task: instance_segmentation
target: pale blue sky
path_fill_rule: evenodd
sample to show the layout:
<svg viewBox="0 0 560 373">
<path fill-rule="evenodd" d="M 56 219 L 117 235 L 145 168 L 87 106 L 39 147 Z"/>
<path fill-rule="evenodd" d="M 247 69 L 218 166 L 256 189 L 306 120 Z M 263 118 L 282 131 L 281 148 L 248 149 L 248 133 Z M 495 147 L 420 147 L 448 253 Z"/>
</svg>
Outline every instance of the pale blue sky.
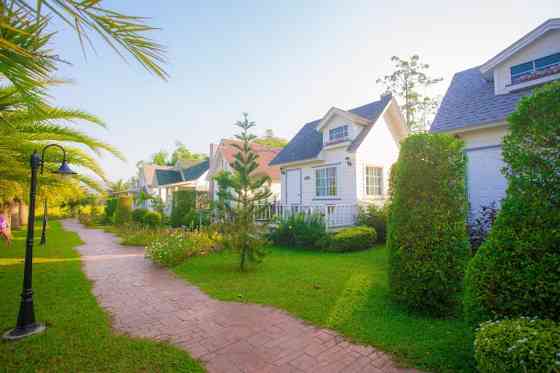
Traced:
<svg viewBox="0 0 560 373">
<path fill-rule="evenodd" d="M 282 137 L 291 138 L 304 123 L 320 117 L 332 106 L 351 108 L 376 100 L 383 89 L 375 83 L 376 78 L 391 72 L 390 57 L 418 54 L 432 66 L 432 75 L 445 78 L 436 92 L 444 94 L 454 72 L 479 65 L 547 19 L 560 16 L 559 0 L 519 1 L 430 1 L 236 1 L 233 7 L 230 2 L 169 0 L 158 2 L 117 0 L 108 2 L 128 14 L 152 16 L 151 24 L 163 28 L 152 36 L 168 47 L 170 80 L 165 82 L 145 72 L 132 61 L 127 65 L 107 47 L 97 42 L 97 55 L 90 53 L 85 61 L 75 36 L 64 30 L 57 36 L 55 43 L 62 56 L 74 64 L 60 69 L 58 76 L 72 79 L 75 83 L 55 89 L 53 96 L 58 105 L 81 108 L 100 116 L 110 127 L 108 131 L 94 130 L 90 132 L 118 147 L 128 158 L 127 164 L 105 155 L 100 161 L 111 179 L 128 178 L 136 173 L 135 163 L 161 149 L 171 150 L 177 139 L 196 152 L 208 152 L 209 143 L 234 134 L 233 124 L 245 110 L 257 124 L 257 135 L 269 128 Z"/>
</svg>

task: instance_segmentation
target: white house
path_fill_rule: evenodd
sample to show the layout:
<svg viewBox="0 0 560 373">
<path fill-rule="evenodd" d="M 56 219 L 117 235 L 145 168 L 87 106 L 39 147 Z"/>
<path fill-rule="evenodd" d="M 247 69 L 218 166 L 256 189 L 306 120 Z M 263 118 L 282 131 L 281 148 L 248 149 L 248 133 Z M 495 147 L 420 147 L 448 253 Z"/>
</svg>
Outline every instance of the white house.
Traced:
<svg viewBox="0 0 560 373">
<path fill-rule="evenodd" d="M 508 133 L 507 116 L 515 110 L 519 100 L 535 87 L 551 81 L 560 79 L 560 19 L 550 19 L 481 65 L 455 74 L 432 125 L 430 131 L 450 133 L 464 140 L 468 159 L 467 170 L 467 188 L 472 214 L 477 215 L 481 206 L 490 205 L 493 201 L 498 204 L 505 195 L 507 183 L 500 170 L 504 167 L 501 154 L 502 137 Z"/>
<path fill-rule="evenodd" d="M 209 171 L 207 175 L 207 180 L 209 183 L 209 199 L 216 200 L 218 191 L 217 186 L 213 179 L 217 174 L 223 171 L 229 172 L 233 171 L 231 165 L 234 161 L 238 150 L 233 144 L 241 145 L 240 141 L 229 139 L 222 139 L 219 144 L 210 144 L 209 163 L 210 161 Z M 258 156 L 258 167 L 254 172 L 255 175 L 266 175 L 270 177 L 271 183 L 268 185 L 272 193 L 272 200 L 278 200 L 280 196 L 280 168 L 276 166 L 270 166 L 269 163 L 273 158 L 277 156 L 281 149 L 279 148 L 272 148 L 255 143 L 252 143 L 252 149 Z"/>
<path fill-rule="evenodd" d="M 389 95 L 383 95 L 380 100 L 349 110 L 344 110 L 333 107 L 320 119 L 306 124 L 270 164 L 281 168 L 281 204 L 292 210 L 317 211 L 326 214 L 328 226 L 341 226 L 354 224 L 359 204 L 373 203 L 382 206 L 388 197 L 388 184 L 390 169 L 398 157 L 401 140 L 407 136 L 408 132 L 396 100 Z"/>
<path fill-rule="evenodd" d="M 184 189 L 197 191 L 203 193 L 208 193 L 208 184 L 207 177 L 209 166 L 209 160 L 199 161 L 179 162 L 174 166 L 162 166 L 150 164 L 145 164 L 140 167 L 138 176 L 139 184 L 139 190 L 152 196 L 161 198 L 166 207 L 166 213 L 170 213 L 172 200 L 173 192 Z M 151 201 L 146 201 L 143 205 L 137 207 L 151 208 Z"/>
</svg>

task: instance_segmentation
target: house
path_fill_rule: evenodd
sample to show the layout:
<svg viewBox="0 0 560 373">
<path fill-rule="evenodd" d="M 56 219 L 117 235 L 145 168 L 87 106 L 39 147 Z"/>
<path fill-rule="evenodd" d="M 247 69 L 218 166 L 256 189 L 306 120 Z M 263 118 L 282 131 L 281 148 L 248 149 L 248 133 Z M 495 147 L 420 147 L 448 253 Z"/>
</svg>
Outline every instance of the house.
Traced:
<svg viewBox="0 0 560 373">
<path fill-rule="evenodd" d="M 560 19 L 550 19 L 481 65 L 455 74 L 431 127 L 430 131 L 436 133 L 450 133 L 464 140 L 468 159 L 467 168 L 467 187 L 472 216 L 476 216 L 482 206 L 487 206 L 494 202 L 498 204 L 505 195 L 507 183 L 500 170 L 504 167 L 501 154 L 502 138 L 508 133 L 507 116 L 516 110 L 517 103 L 535 87 L 551 81 L 560 79 Z"/>
<path fill-rule="evenodd" d="M 388 182 L 391 165 L 397 160 L 401 140 L 409 134 L 396 100 L 389 94 L 383 96 L 377 101 L 349 110 L 344 110 L 333 107 L 320 119 L 305 124 L 295 136 L 270 164 L 281 168 L 281 204 L 292 210 L 317 211 L 326 215 L 328 226 L 341 226 L 354 224 L 359 204 L 373 203 L 382 206 L 388 198 Z"/>
<path fill-rule="evenodd" d="M 209 196 L 210 200 L 217 200 L 218 188 L 213 178 L 222 171 L 231 172 L 234 170 L 231 166 L 234 162 L 235 156 L 239 151 L 234 145 L 240 145 L 241 141 L 229 139 L 222 139 L 219 144 L 210 144 L 209 162 L 210 164 L 207 179 L 209 183 Z M 269 164 L 272 159 L 277 156 L 281 149 L 269 147 L 255 143 L 251 145 L 252 150 L 258 155 L 258 168 L 254 171 L 254 175 L 265 175 L 270 177 L 271 182 L 269 186 L 272 193 L 271 200 L 278 200 L 280 195 L 280 168 L 276 166 L 270 166 Z"/>
<path fill-rule="evenodd" d="M 151 164 L 143 164 L 139 170 L 139 189 L 148 195 L 154 197 L 159 197 L 164 204 L 166 214 L 171 212 L 173 192 L 180 190 L 194 190 L 206 194 L 208 191 L 208 185 L 207 176 L 209 168 L 209 160 L 197 161 L 179 162 L 174 166 L 163 166 Z M 149 200 L 137 207 L 151 208 L 153 203 Z"/>
</svg>

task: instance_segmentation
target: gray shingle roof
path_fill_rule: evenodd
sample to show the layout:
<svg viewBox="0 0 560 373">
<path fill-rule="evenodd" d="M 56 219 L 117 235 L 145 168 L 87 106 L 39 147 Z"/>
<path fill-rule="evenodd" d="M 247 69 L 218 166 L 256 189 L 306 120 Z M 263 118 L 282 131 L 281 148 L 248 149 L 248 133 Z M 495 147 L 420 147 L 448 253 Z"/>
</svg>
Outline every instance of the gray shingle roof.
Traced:
<svg viewBox="0 0 560 373">
<path fill-rule="evenodd" d="M 315 129 L 321 120 L 321 118 L 304 125 L 300 130 L 274 159 L 270 163 L 270 165 L 275 165 L 315 158 L 321 152 L 323 145 L 323 139 L 322 134 Z M 363 133 L 368 132 L 391 99 L 391 95 L 385 95 L 380 100 L 361 106 L 357 107 L 348 111 L 356 115 L 358 115 L 372 122 L 367 129 L 361 132 Z M 351 150 L 357 148 L 364 136 L 360 136 L 350 145 Z"/>
<path fill-rule="evenodd" d="M 506 119 L 509 114 L 515 111 L 518 101 L 524 96 L 530 93 L 530 89 L 497 96 L 494 92 L 494 83 L 485 80 L 478 67 L 476 67 L 455 74 L 430 129 L 431 132 L 442 132 L 463 129 L 502 121 Z"/>
<path fill-rule="evenodd" d="M 209 162 L 210 161 L 206 160 L 186 168 L 182 170 L 183 178 L 184 181 L 190 181 L 198 179 L 201 176 L 209 169 Z"/>
<path fill-rule="evenodd" d="M 162 169 L 156 169 L 155 172 L 155 177 L 156 175 L 158 185 L 163 185 L 176 183 L 182 181 L 182 177 L 180 172 L 178 170 L 166 169 L 168 170 Z"/>
</svg>

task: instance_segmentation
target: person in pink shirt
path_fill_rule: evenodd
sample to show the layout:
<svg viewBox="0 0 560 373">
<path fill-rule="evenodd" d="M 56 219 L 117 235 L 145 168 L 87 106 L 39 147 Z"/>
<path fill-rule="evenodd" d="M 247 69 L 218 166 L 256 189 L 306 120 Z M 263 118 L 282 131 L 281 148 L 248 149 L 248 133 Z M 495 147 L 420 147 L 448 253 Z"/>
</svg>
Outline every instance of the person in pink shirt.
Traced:
<svg viewBox="0 0 560 373">
<path fill-rule="evenodd" d="M 6 242 L 8 246 L 11 246 L 11 242 L 12 240 L 9 223 L 7 219 L 7 217 L 5 213 L 5 210 L 1 209 L 0 210 L 0 237 L 2 237 Z"/>
</svg>

